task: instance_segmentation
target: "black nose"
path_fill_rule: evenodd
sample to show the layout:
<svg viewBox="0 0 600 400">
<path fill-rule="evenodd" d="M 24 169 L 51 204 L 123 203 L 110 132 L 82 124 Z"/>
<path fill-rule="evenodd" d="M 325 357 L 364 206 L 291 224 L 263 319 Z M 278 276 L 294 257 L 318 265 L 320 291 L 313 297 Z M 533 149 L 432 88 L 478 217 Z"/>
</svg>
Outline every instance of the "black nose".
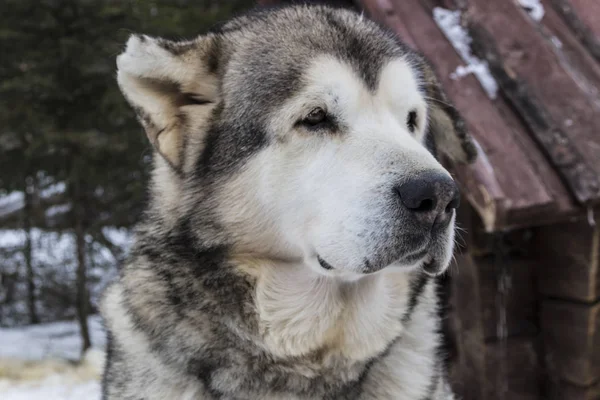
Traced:
<svg viewBox="0 0 600 400">
<path fill-rule="evenodd" d="M 453 179 L 448 175 L 437 172 L 423 172 L 418 175 L 403 183 L 395 189 L 400 198 L 403 205 L 417 216 L 421 220 L 428 223 L 441 222 L 447 220 L 446 216 L 450 215 L 452 211 L 459 206 L 459 190 Z"/>
</svg>

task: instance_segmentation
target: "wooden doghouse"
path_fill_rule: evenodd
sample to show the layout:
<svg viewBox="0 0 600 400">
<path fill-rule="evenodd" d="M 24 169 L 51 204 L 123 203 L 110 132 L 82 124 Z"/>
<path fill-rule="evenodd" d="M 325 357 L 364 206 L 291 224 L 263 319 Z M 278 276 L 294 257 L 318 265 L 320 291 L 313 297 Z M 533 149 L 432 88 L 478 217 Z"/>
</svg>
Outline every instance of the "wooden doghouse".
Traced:
<svg viewBox="0 0 600 400">
<path fill-rule="evenodd" d="M 466 231 L 451 272 L 444 280 L 444 293 L 448 300 L 446 328 L 452 385 L 463 400 L 527 399 L 600 400 L 600 167 L 600 0 L 362 0 L 348 3 L 365 11 L 370 17 L 394 30 L 402 40 L 432 61 L 450 98 L 465 118 L 480 147 L 480 157 L 473 166 L 451 166 L 467 201 L 461 210 L 460 224 Z"/>
<path fill-rule="evenodd" d="M 481 149 L 481 156 L 474 166 L 453 168 L 470 206 L 462 209 L 461 222 L 467 232 L 462 254 L 457 255 L 457 266 L 447 281 L 449 346 L 453 386 L 463 399 L 600 399 L 600 232 L 595 219 L 600 209 L 600 2 L 580 0 L 544 0 L 538 1 L 490 0 L 362 0 L 361 4 L 371 17 L 387 25 L 433 62 L 449 96 L 466 120 Z M 479 76 L 461 73 L 461 65 L 487 69 Z M 489 76 L 497 86 L 495 94 L 490 92 Z"/>
</svg>

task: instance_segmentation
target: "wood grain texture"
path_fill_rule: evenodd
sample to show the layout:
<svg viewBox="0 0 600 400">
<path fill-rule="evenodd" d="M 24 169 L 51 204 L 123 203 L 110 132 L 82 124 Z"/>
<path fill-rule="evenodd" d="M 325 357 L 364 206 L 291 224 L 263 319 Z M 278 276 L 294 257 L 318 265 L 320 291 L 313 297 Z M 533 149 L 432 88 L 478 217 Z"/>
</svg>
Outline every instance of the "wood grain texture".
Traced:
<svg viewBox="0 0 600 400">
<path fill-rule="evenodd" d="M 560 224 L 546 227 L 536 230 L 534 248 L 539 249 L 536 253 L 539 261 L 538 288 L 541 293 L 546 296 L 581 302 L 594 303 L 600 300 L 600 227 L 590 227 L 586 221 L 585 222 Z"/>
<path fill-rule="evenodd" d="M 574 35 L 588 50 L 596 59 L 600 61 L 600 3 L 596 0 L 544 0 L 543 5 L 547 2 L 551 4 L 555 10 L 562 18 L 572 31 Z"/>
<path fill-rule="evenodd" d="M 465 11 L 477 54 L 487 60 L 501 88 L 529 127 L 533 136 L 549 158 L 575 197 L 583 204 L 598 203 L 600 199 L 600 138 L 595 132 L 595 127 L 600 125 L 600 99 L 597 94 L 586 89 L 585 81 L 575 75 L 552 48 L 550 43 L 539 34 L 537 26 L 514 1 L 491 2 L 484 0 L 469 0 Z M 568 129 L 562 129 L 563 121 L 570 121 Z"/>
<path fill-rule="evenodd" d="M 547 368 L 550 375 L 556 381 L 565 381 L 574 385 L 586 387 L 596 384 L 600 381 L 600 303 L 593 305 L 578 304 L 564 301 L 552 300 L 546 300 L 542 303 L 541 314 L 541 330 L 543 334 Z"/>
<path fill-rule="evenodd" d="M 545 184 L 547 180 L 540 173 L 553 173 L 551 169 L 537 168 L 526 154 L 539 151 L 535 144 L 521 142 L 515 138 L 526 134 L 523 126 L 506 118 L 503 114 L 512 112 L 502 99 L 490 100 L 472 74 L 459 79 L 452 79 L 451 75 L 463 62 L 432 19 L 430 10 L 424 7 L 416 0 L 393 0 L 394 9 L 397 14 L 411 16 L 404 19 L 406 27 L 420 52 L 432 62 L 443 85 L 450 98 L 467 122 L 470 131 L 483 150 L 480 159 L 474 165 L 456 168 L 457 175 L 465 187 L 467 195 L 482 216 L 489 230 L 500 229 L 514 222 L 507 220 L 512 214 L 521 217 L 527 214 L 538 215 L 553 209 L 556 205 Z"/>
<path fill-rule="evenodd" d="M 600 382 L 592 385 L 583 387 L 575 385 L 562 381 L 550 382 L 547 385 L 548 400 L 596 400 L 600 399 Z"/>
</svg>

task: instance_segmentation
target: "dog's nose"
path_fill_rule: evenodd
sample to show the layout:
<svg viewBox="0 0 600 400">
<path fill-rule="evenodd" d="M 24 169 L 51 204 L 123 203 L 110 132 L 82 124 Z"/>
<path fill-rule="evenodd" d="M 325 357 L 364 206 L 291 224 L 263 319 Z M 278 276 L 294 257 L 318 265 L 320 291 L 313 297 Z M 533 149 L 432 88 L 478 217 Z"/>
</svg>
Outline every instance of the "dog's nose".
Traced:
<svg viewBox="0 0 600 400">
<path fill-rule="evenodd" d="M 459 206 L 459 191 L 457 186 L 453 179 L 448 175 L 437 172 L 423 172 L 418 175 L 403 183 L 395 189 L 401 200 L 402 204 L 414 214 L 420 220 L 427 223 L 434 223 L 446 221 L 451 212 Z"/>
</svg>

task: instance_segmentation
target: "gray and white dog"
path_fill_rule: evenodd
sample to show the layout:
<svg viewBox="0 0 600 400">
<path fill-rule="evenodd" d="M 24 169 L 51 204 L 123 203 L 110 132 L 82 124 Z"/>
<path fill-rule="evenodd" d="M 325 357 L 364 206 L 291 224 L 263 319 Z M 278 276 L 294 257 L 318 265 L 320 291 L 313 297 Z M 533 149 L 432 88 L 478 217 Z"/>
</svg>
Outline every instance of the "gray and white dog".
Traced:
<svg viewBox="0 0 600 400">
<path fill-rule="evenodd" d="M 458 191 L 452 178 L 433 155 L 438 151 L 457 162 L 470 162 L 477 154 L 458 114 L 448 102 L 427 62 L 393 35 L 355 12 L 321 6 L 292 6 L 244 14 L 192 41 L 175 42 L 134 34 L 117 60 L 119 85 L 138 116 L 155 150 L 150 204 L 139 227 L 129 261 L 103 299 L 102 310 L 109 333 L 108 356 L 103 385 L 104 399 L 396 399 L 452 399 L 443 371 L 435 277 L 446 269 L 452 254 Z"/>
</svg>

